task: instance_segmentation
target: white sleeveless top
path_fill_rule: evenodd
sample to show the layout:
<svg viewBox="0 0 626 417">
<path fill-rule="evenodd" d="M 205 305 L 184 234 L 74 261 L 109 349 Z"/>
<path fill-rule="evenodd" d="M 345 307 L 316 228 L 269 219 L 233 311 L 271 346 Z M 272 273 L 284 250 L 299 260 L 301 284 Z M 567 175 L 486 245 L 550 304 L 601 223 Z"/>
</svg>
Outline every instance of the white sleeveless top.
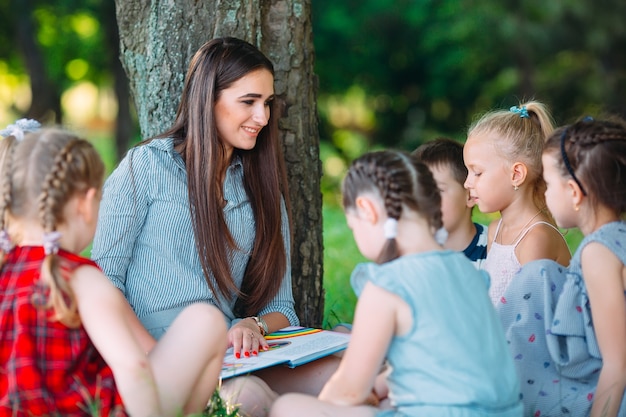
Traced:
<svg viewBox="0 0 626 417">
<path fill-rule="evenodd" d="M 491 246 L 483 263 L 481 268 L 489 273 L 491 281 L 489 289 L 489 295 L 494 306 L 500 301 L 507 287 L 515 275 L 520 270 L 521 265 L 515 253 L 516 247 L 531 229 L 537 225 L 542 224 L 548 225 L 557 231 L 561 235 L 560 231 L 553 225 L 544 221 L 539 221 L 530 225 L 524 230 L 513 244 L 509 245 L 503 245 L 496 242 L 502 219 L 499 220 Z"/>
</svg>

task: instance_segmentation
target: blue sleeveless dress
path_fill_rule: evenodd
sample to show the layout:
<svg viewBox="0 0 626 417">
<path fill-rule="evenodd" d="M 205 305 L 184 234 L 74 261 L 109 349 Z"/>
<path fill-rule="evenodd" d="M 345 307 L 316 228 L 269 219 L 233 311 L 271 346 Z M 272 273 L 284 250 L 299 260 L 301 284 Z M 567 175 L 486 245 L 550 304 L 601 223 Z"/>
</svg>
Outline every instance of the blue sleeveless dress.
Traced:
<svg viewBox="0 0 626 417">
<path fill-rule="evenodd" d="M 516 372 L 506 344 L 500 323 L 487 294 L 488 277 L 484 271 L 478 271 L 461 252 L 445 250 L 408 255 L 380 265 L 371 263 L 359 264 L 352 274 L 351 283 L 358 296 L 367 282 L 397 295 L 409 305 L 413 312 L 413 328 L 405 335 L 393 337 L 386 356 L 391 370 L 387 380 L 390 391 L 389 397 L 395 409 L 378 412 L 377 417 L 403 416 L 454 417 L 521 417 L 522 405 L 518 397 L 519 387 Z"/>
<path fill-rule="evenodd" d="M 602 362 L 601 355 L 595 335 L 587 290 L 582 276 L 581 255 L 582 249 L 591 242 L 598 242 L 611 250 L 626 265 L 626 223 L 619 221 L 607 224 L 585 237 L 572 258 L 570 266 L 566 268 L 551 260 L 538 260 L 525 264 L 506 290 L 502 301 L 497 307 L 520 379 L 521 397 L 524 404 L 524 416 L 587 416 L 590 412 Z M 619 415 L 626 417 L 626 408 L 623 401 Z"/>
</svg>

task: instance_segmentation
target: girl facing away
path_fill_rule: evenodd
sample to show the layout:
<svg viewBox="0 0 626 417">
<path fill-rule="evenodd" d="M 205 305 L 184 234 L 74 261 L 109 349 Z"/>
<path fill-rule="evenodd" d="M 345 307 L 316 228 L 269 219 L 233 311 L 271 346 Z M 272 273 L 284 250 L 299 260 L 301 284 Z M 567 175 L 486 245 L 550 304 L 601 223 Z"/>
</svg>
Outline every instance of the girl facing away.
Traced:
<svg viewBox="0 0 626 417">
<path fill-rule="evenodd" d="M 482 268 L 489 273 L 491 280 L 489 294 L 493 304 L 506 303 L 503 295 L 507 287 L 522 265 L 536 259 L 552 259 L 567 267 L 571 256 L 567 245 L 562 235 L 555 225 L 545 205 L 545 184 L 542 177 L 541 155 L 545 139 L 553 130 L 553 124 L 546 106 L 535 100 L 510 109 L 490 112 L 483 116 L 469 128 L 467 141 L 464 147 L 464 161 L 468 169 L 468 175 L 465 186 L 483 214 L 499 212 L 500 216 L 489 225 L 487 256 Z"/>
<path fill-rule="evenodd" d="M 21 120 L 3 133 L 9 134 L 0 144 L 0 176 L 2 184 L 0 202 L 0 341 L 0 415 L 23 416 L 38 415 L 171 416 L 202 412 L 215 389 L 226 345 L 226 326 L 219 310 L 207 304 L 193 304 L 183 311 L 157 344 L 145 330 L 124 298 L 94 262 L 78 254 L 87 247 L 94 235 L 105 170 L 102 160 L 89 142 L 57 128 L 47 128 L 27 133 L 33 123 Z M 211 333 L 201 330 L 212 327 Z"/>
<path fill-rule="evenodd" d="M 548 260 L 536 261 L 525 265 L 511 287 L 509 303 L 500 312 L 520 376 L 526 416 L 626 416 L 623 398 L 626 386 L 626 224 L 624 220 L 626 205 L 626 125 L 624 120 L 583 120 L 558 130 L 547 140 L 543 154 L 543 174 L 547 184 L 546 202 L 560 228 L 579 228 L 584 235 L 567 270 Z"/>
<path fill-rule="evenodd" d="M 513 363 L 504 339 L 500 322 L 487 296 L 485 274 L 475 268 L 461 252 L 443 249 L 433 235 L 442 225 L 440 193 L 428 167 L 405 153 L 394 151 L 380 151 L 366 154 L 353 162 L 343 183 L 343 201 L 348 224 L 363 255 L 376 262 L 359 265 L 353 272 L 350 282 L 359 296 L 350 343 L 337 370 L 327 382 L 317 398 L 300 394 L 287 394 L 276 400 L 270 412 L 271 416 L 412 416 L 521 416 L 522 407 L 518 397 L 519 386 Z M 385 359 L 388 363 L 386 372 L 380 372 Z"/>
</svg>

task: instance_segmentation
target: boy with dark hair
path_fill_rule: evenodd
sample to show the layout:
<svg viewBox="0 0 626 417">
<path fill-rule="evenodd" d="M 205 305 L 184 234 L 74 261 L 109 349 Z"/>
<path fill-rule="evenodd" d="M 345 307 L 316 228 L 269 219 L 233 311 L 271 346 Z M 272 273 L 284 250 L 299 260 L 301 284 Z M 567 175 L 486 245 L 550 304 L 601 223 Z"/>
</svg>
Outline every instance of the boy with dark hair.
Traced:
<svg viewBox="0 0 626 417">
<path fill-rule="evenodd" d="M 463 160 L 463 144 L 448 138 L 437 138 L 418 147 L 413 154 L 429 167 L 438 185 L 441 195 L 441 206 L 444 227 L 448 235 L 443 247 L 453 250 L 462 251 L 478 269 L 486 257 L 487 251 L 487 226 L 472 221 L 472 212 L 474 204 L 469 197 L 469 191 L 463 187 L 468 172 Z"/>
</svg>

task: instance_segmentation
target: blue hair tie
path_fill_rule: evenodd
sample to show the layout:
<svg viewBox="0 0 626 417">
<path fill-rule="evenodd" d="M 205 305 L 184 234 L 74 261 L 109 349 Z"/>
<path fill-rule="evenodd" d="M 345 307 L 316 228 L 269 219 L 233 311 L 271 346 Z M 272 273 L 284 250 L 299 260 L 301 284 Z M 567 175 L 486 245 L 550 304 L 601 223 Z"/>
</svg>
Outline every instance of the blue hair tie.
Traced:
<svg viewBox="0 0 626 417">
<path fill-rule="evenodd" d="M 510 107 L 510 111 L 514 113 L 519 114 L 520 118 L 530 118 L 528 111 L 526 107 L 526 106 L 519 107 L 515 106 Z"/>
</svg>

